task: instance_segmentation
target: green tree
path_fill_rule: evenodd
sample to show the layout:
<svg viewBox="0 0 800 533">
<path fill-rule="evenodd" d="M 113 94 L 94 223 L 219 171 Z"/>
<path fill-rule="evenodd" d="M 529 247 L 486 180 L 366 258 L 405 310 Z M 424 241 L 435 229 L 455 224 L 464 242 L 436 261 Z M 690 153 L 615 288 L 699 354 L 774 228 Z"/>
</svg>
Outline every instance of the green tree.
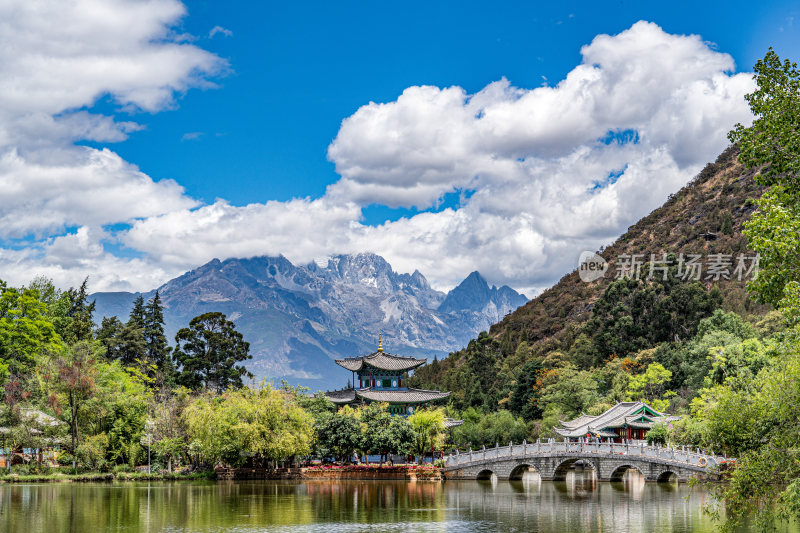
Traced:
<svg viewBox="0 0 800 533">
<path fill-rule="evenodd" d="M 523 419 L 515 416 L 507 410 L 501 410 L 485 415 L 481 415 L 475 411 L 466 410 L 461 416 L 465 422 L 451 430 L 453 443 L 461 448 L 485 446 L 493 446 L 497 443 L 504 445 L 511 441 L 520 442 L 527 437 L 528 429 Z"/>
<path fill-rule="evenodd" d="M 71 321 L 67 330 L 67 337 L 66 341 L 70 344 L 81 341 L 88 341 L 92 340 L 94 327 L 93 318 L 96 302 L 94 301 L 89 302 L 88 289 L 88 278 L 85 278 L 78 289 L 70 288 L 67 292 L 70 304 L 67 314 Z"/>
<path fill-rule="evenodd" d="M 662 412 L 666 411 L 669 405 L 669 398 L 676 395 L 673 391 L 666 390 L 666 385 L 673 374 L 658 362 L 649 364 L 644 373 L 632 376 L 629 381 L 627 392 L 629 400 L 639 400 L 647 403 L 656 410 Z"/>
<path fill-rule="evenodd" d="M 735 389 L 744 388 L 749 386 L 762 369 L 766 368 L 778 358 L 780 350 L 775 342 L 771 341 L 764 342 L 754 338 L 750 338 L 737 343 L 721 346 L 715 346 L 709 351 L 709 355 L 712 359 L 712 365 L 706 380 L 706 385 L 727 384 Z"/>
<path fill-rule="evenodd" d="M 346 406 L 322 420 L 317 429 L 320 448 L 325 455 L 329 454 L 335 456 L 340 462 L 349 461 L 356 450 L 362 448 L 362 429 L 356 413 L 352 408 Z"/>
<path fill-rule="evenodd" d="M 739 463 L 723 493 L 728 519 L 726 527 L 732 528 L 743 516 L 753 513 L 764 528 L 774 525 L 774 520 L 800 519 L 800 473 L 797 456 L 800 444 L 800 361 L 797 356 L 800 327 L 800 134 L 800 74 L 795 63 L 783 60 L 771 49 L 754 67 L 756 88 L 746 99 L 755 118 L 751 126 L 738 125 L 729 134 L 729 139 L 740 147 L 739 161 L 749 168 L 756 168 L 755 182 L 768 188 L 757 203 L 758 209 L 744 225 L 750 247 L 759 255 L 759 271 L 747 286 L 756 299 L 781 309 L 793 334 L 786 338 L 782 351 L 788 356 L 761 370 L 752 386 L 733 387 L 727 382 L 707 390 L 694 403 L 696 416 L 702 420 L 711 439 L 726 446 L 739 456 Z"/>
<path fill-rule="evenodd" d="M 417 454 L 418 462 L 421 463 L 424 456 L 428 451 L 433 452 L 437 447 L 441 447 L 444 443 L 445 435 L 444 412 L 440 409 L 421 409 L 414 412 L 408 419 L 414 434 L 413 451 Z"/>
<path fill-rule="evenodd" d="M 91 470 L 99 470 L 104 469 L 106 462 L 106 457 L 109 439 L 105 433 L 100 433 L 95 435 L 87 436 L 77 447 L 74 454 L 76 459 L 82 466 Z"/>
<path fill-rule="evenodd" d="M 128 323 L 131 324 L 137 328 L 144 330 L 146 319 L 146 311 L 144 299 L 142 295 L 138 294 L 134 300 L 132 308 L 129 317 Z"/>
<path fill-rule="evenodd" d="M 58 335 L 63 339 L 67 339 L 69 335 L 68 331 L 72 322 L 68 315 L 71 307 L 71 301 L 69 291 L 63 291 L 57 288 L 51 279 L 41 276 L 36 276 L 27 288 L 32 291 L 36 291 L 39 301 L 46 306 L 46 317 L 53 325 Z"/>
<path fill-rule="evenodd" d="M 700 321 L 696 336 L 686 342 L 667 344 L 658 347 L 654 355 L 655 361 L 661 364 L 672 373 L 668 386 L 674 390 L 686 389 L 696 391 L 704 387 L 705 381 L 712 368 L 712 364 L 722 348 L 739 344 L 746 339 L 757 336 L 755 329 L 736 314 L 718 309 L 709 317 Z"/>
<path fill-rule="evenodd" d="M 299 406 L 295 392 L 287 389 L 274 389 L 269 385 L 254 389 L 247 387 L 228 391 L 220 397 L 207 395 L 199 397 L 186 408 L 184 414 L 191 447 L 207 464 L 221 461 L 236 466 L 242 465 L 248 456 L 255 462 L 262 463 L 266 460 L 277 461 L 310 453 L 314 435 L 313 417 Z"/>
<path fill-rule="evenodd" d="M 479 334 L 478 338 L 470 341 L 466 349 L 466 365 L 465 372 L 468 377 L 466 381 L 464 405 L 487 409 L 496 409 L 496 401 L 492 401 L 494 389 L 493 382 L 497 366 L 498 356 L 500 352 L 498 343 L 485 331 Z"/>
<path fill-rule="evenodd" d="M 141 368 L 147 365 L 146 358 L 146 345 L 142 328 L 138 327 L 136 321 L 129 321 L 124 325 L 115 317 L 104 318 L 97 332 L 97 338 L 106 349 L 105 358 L 112 360 L 118 360 L 123 367 L 134 367 Z"/>
<path fill-rule="evenodd" d="M 86 407 L 87 402 L 94 394 L 96 390 L 97 367 L 96 362 L 98 357 L 102 352 L 102 347 L 98 344 L 80 340 L 63 353 L 51 360 L 45 370 L 44 375 L 50 406 L 56 413 L 56 417 L 66 423 L 69 427 L 71 443 L 70 450 L 73 455 L 73 469 L 76 465 L 74 457 L 79 444 L 80 436 L 79 432 L 84 419 L 88 414 Z"/>
<path fill-rule="evenodd" d="M 95 334 L 96 339 L 102 343 L 105 349 L 105 357 L 112 360 L 120 358 L 120 346 L 119 337 L 124 326 L 115 315 L 111 317 L 103 317 L 101 324 Z"/>
<path fill-rule="evenodd" d="M 371 403 L 360 408 L 356 412 L 356 416 L 360 423 L 361 429 L 360 450 L 365 456 L 371 453 L 377 453 L 383 455 L 383 450 L 390 437 L 389 432 L 389 424 L 392 416 L 388 411 L 388 404 L 384 403 Z"/>
<path fill-rule="evenodd" d="M 565 419 L 575 418 L 587 410 L 601 399 L 598 393 L 598 383 L 596 378 L 590 371 L 580 371 L 570 365 L 550 370 L 542 376 L 541 388 L 539 401 L 545 411 L 550 407 L 551 414 L 556 413 Z"/>
<path fill-rule="evenodd" d="M 236 364 L 252 357 L 249 353 L 249 343 L 243 340 L 242 334 L 236 331 L 234 323 L 227 320 L 224 314 L 217 312 L 203 314 L 192 319 L 188 328 L 183 328 L 177 332 L 174 355 L 179 368 L 178 383 L 192 390 L 204 388 L 220 393 L 231 387 L 243 387 L 242 377 L 253 377 L 244 366 Z"/>
<path fill-rule="evenodd" d="M 668 433 L 668 429 L 666 425 L 662 423 L 656 423 L 647 433 L 645 437 L 649 445 L 658 444 L 664 445 L 667 443 Z"/>
<path fill-rule="evenodd" d="M 651 279 L 619 279 L 609 285 L 593 307 L 592 316 L 583 330 L 592 339 L 597 359 L 595 365 L 613 355 L 622 356 L 655 346 L 659 343 L 691 338 L 695 335 L 699 322 L 721 305 L 722 295 L 716 287 L 708 291 L 701 282 L 686 283 L 677 273 L 677 258 L 669 256 L 671 272 L 665 278 L 656 276 Z"/>
<path fill-rule="evenodd" d="M 168 472 L 172 472 L 175 459 L 181 458 L 187 452 L 188 434 L 184 413 L 190 401 L 188 388 L 180 387 L 173 394 L 156 401 L 151 401 L 149 423 L 153 433 L 153 447 L 158 455 L 167 462 Z"/>
<path fill-rule="evenodd" d="M 740 146 L 739 160 L 747 167 L 759 169 L 754 178 L 756 182 L 769 188 L 758 202 L 758 209 L 745 224 L 745 231 L 751 247 L 760 257 L 758 275 L 749 283 L 749 288 L 760 301 L 778 306 L 785 295 L 786 284 L 800 282 L 800 187 L 800 140 L 797 134 L 800 122 L 800 74 L 795 63 L 784 59 L 783 63 L 771 47 L 764 58 L 756 63 L 754 70 L 757 89 L 745 97 L 755 118 L 750 127 L 739 124 L 729 134 L 729 139 Z"/>
<path fill-rule="evenodd" d="M 161 379 L 171 381 L 174 368 L 170 354 L 170 348 L 166 337 L 164 331 L 165 322 L 164 321 L 163 309 L 158 291 L 156 291 L 154 296 L 147 304 L 145 309 L 143 334 L 147 349 L 147 358 L 150 363 L 154 364 L 161 374 Z"/>
<path fill-rule="evenodd" d="M 16 376 L 10 376 L 3 388 L 3 407 L 0 413 L 0 418 L 2 425 L 10 431 L 4 436 L 4 445 L 8 446 L 8 454 L 6 460 L 7 471 L 10 470 L 11 463 L 14 450 L 24 443 L 22 438 L 25 434 L 17 429 L 22 425 L 23 419 L 21 409 L 22 402 L 27 399 L 28 394 L 25 390 L 25 387 L 20 378 Z"/>
<path fill-rule="evenodd" d="M 17 289 L 8 287 L 0 280 L 0 365 L 7 370 L 0 373 L 0 380 L 10 372 L 19 376 L 32 374 L 38 357 L 46 353 L 58 352 L 63 348 L 63 344 L 53 325 L 46 317 L 47 309 L 45 304 L 39 301 L 36 289 Z"/>
<path fill-rule="evenodd" d="M 90 434 L 105 434 L 106 459 L 113 464 L 134 463 L 139 447 L 131 445 L 140 441 L 143 433 L 152 394 L 149 389 L 150 379 L 136 368 L 123 368 L 119 361 L 100 360 L 96 364 L 95 384 L 94 393 L 86 402 L 85 412 L 93 413 L 91 417 L 87 417 L 84 422 L 85 431 Z"/>
<path fill-rule="evenodd" d="M 627 391 L 630 400 L 641 400 L 647 402 L 651 402 L 664 394 L 666 385 L 673 374 L 658 362 L 648 365 L 644 373 L 632 376 L 629 381 Z"/>
<path fill-rule="evenodd" d="M 389 429 L 385 440 L 379 444 L 379 449 L 383 450 L 384 458 L 388 454 L 393 454 L 404 455 L 410 453 L 414 440 L 414 432 L 408 418 L 400 416 L 393 416 L 389 422 Z"/>
<path fill-rule="evenodd" d="M 511 412 L 528 420 L 541 418 L 542 411 L 540 407 L 536 393 L 535 385 L 539 373 L 543 368 L 540 360 L 536 359 L 528 362 L 522 368 L 517 377 L 517 381 L 514 385 L 508 407 Z"/>
<path fill-rule="evenodd" d="M 412 428 L 407 418 L 399 416 L 392 416 L 388 410 L 388 403 L 371 403 L 361 408 L 357 411 L 361 426 L 362 435 L 360 446 L 365 453 L 377 454 L 381 455 L 381 465 L 388 454 L 400 454 L 410 452 L 414 437 Z"/>
</svg>

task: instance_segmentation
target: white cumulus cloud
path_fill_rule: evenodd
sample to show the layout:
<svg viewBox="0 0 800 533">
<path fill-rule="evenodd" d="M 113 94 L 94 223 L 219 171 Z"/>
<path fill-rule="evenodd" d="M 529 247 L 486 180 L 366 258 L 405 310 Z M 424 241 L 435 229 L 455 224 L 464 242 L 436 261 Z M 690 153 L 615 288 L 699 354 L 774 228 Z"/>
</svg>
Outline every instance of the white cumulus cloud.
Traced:
<svg viewBox="0 0 800 533">
<path fill-rule="evenodd" d="M 184 5 L 174 0 L 78 0 L 69 2 L 12 0 L 0 3 L 0 113 L 0 238 L 56 231 L 72 226 L 109 224 L 195 206 L 195 201 L 185 197 L 181 186 L 171 181 L 156 182 L 109 150 L 75 146 L 75 141 L 118 142 L 143 126 L 131 121 L 116 121 L 114 117 L 93 113 L 90 108 L 102 97 L 108 96 L 124 108 L 155 112 L 173 105 L 175 95 L 196 86 L 208 86 L 208 76 L 226 68 L 222 59 L 183 41 L 172 29 L 185 13 Z"/>
<path fill-rule="evenodd" d="M 67 236 L 47 239 L 22 252 L 7 250 L 0 262 L 15 274 L 45 264 L 45 274 L 71 282 L 93 272 L 95 289 L 126 288 L 148 289 L 209 259 L 282 253 L 295 262 L 304 262 L 330 254 L 369 251 L 382 254 L 400 271 L 422 270 L 438 288 L 450 288 L 475 268 L 493 281 L 531 292 L 545 288 L 574 266 L 579 253 L 607 243 L 677 190 L 727 145 L 725 134 L 734 123 L 751 120 L 743 96 L 754 87 L 750 74 L 737 74 L 732 59 L 695 35 L 670 35 L 653 23 L 640 22 L 618 35 L 599 35 L 581 49 L 582 59 L 558 85 L 526 89 L 501 78 L 472 95 L 460 87 L 409 86 L 395 101 L 366 104 L 344 120 L 327 153 L 341 177 L 321 197 L 235 206 L 221 199 L 210 205 L 196 205 L 175 182 L 152 180 L 111 152 L 92 150 L 77 157 L 77 148 L 52 161 L 29 163 L 22 151 L 8 151 L 0 160 L 0 185 L 4 175 L 26 176 L 31 184 L 12 187 L 16 205 L 35 206 L 44 215 L 23 217 L 20 210 L 0 208 L 0 220 L 7 220 L 6 235 L 20 238 L 62 226 L 76 227 Z M 185 53 L 179 62 L 190 65 L 170 79 L 154 76 L 147 87 L 129 86 L 122 75 L 111 71 L 111 80 L 86 93 L 83 105 L 106 92 L 123 104 L 158 110 L 170 104 L 173 93 L 204 83 L 204 75 L 225 67 L 213 56 L 179 41 L 165 43 L 140 36 L 169 36 L 172 23 L 184 13 L 179 3 L 152 1 L 158 8 L 149 22 L 128 30 L 147 51 L 162 46 Z M 119 140 L 139 126 L 105 117 L 75 115 L 67 125 L 59 114 L 71 108 L 41 109 L 30 103 L 32 111 L 57 124 L 46 129 L 68 128 L 64 139 L 83 136 Z M 424 212 L 373 227 L 363 222 L 361 209 L 369 204 L 418 208 Z M 70 193 L 69 184 L 110 204 L 93 214 L 82 213 L 88 202 Z M 65 184 L 46 199 L 34 199 L 33 191 L 57 182 Z M 458 205 L 428 212 L 452 192 L 462 195 Z M 106 251 L 99 243 L 111 243 L 135 252 L 132 257 Z M 146 68 L 151 54 L 144 52 L 128 59 L 143 62 L 132 69 Z M 120 206 L 113 201 L 114 191 L 134 200 Z M 38 86 L 39 81 L 17 73 L 18 83 Z M 6 140 L 0 119 L 0 146 L 14 146 Z M 0 80 L 0 114 L 7 96 Z M 126 224 L 114 230 L 99 229 L 117 221 Z M 58 166 L 91 170 L 77 175 Z M 25 166 L 52 171 L 25 173 Z M 111 49 L 127 48 L 125 37 Z M 42 57 L 53 58 L 59 54 L 42 51 Z M 56 91 L 45 83 L 41 91 Z"/>
</svg>

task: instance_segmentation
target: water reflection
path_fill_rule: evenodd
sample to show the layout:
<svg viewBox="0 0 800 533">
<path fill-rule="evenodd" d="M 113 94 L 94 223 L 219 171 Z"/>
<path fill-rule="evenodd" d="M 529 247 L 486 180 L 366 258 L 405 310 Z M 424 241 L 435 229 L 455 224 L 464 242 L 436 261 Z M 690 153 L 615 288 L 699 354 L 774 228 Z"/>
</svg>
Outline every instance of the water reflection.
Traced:
<svg viewBox="0 0 800 533">
<path fill-rule="evenodd" d="M 538 473 L 533 471 L 529 471 L 524 473 L 521 479 L 519 480 L 510 481 L 509 483 L 512 489 L 515 493 L 521 493 L 536 494 L 540 493 L 542 480 Z"/>
<path fill-rule="evenodd" d="M 0 485 L 0 531 L 90 532 L 95 533 L 177 531 L 199 533 L 224 531 L 243 532 L 316 532 L 335 533 L 341 531 L 462 531 L 466 532 L 505 531 L 574 532 L 713 532 L 714 526 L 701 511 L 710 496 L 698 487 L 646 483 L 637 471 L 629 471 L 619 483 L 598 483 L 592 470 L 574 469 L 563 482 L 543 482 L 536 473 L 526 472 L 519 481 L 490 480 L 437 483 L 423 482 L 412 483 L 368 481 L 334 482 L 320 481 L 304 483 L 268 482 Z"/>
</svg>

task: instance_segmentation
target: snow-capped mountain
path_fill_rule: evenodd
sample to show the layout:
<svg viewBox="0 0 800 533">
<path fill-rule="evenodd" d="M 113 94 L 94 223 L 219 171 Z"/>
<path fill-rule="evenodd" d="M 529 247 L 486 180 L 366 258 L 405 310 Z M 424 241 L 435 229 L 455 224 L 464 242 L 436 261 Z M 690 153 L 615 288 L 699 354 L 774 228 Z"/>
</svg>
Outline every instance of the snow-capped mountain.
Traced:
<svg viewBox="0 0 800 533">
<path fill-rule="evenodd" d="M 377 334 L 382 333 L 386 350 L 399 355 L 442 356 L 463 346 L 478 333 L 527 301 L 526 297 L 507 287 L 492 287 L 475 271 L 448 294 L 432 289 L 422 273 L 401 274 L 394 271 L 388 262 L 377 254 L 333 255 L 323 267 L 314 262 L 298 267 L 282 256 L 242 259 L 214 260 L 164 284 L 158 290 L 164 305 L 169 338 L 193 317 L 206 312 L 221 311 L 233 320 L 251 346 L 252 359 L 247 366 L 257 377 L 304 384 L 313 388 L 341 387 L 347 382 L 348 374 L 333 363 L 332 359 L 369 353 L 377 347 Z M 126 321 L 135 293 L 96 293 L 96 319 L 113 314 Z M 144 294 L 145 299 L 152 297 L 152 291 Z"/>
</svg>

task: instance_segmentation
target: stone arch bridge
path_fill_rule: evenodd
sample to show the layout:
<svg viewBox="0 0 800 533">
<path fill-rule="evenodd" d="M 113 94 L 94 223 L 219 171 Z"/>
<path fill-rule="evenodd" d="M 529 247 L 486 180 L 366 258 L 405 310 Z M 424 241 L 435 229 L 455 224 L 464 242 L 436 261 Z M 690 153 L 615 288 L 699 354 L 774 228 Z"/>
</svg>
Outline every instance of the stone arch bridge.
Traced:
<svg viewBox="0 0 800 533">
<path fill-rule="evenodd" d="M 446 456 L 443 471 L 446 479 L 489 479 L 493 473 L 499 479 L 510 480 L 521 479 L 526 470 L 538 472 L 542 479 L 560 481 L 565 479 L 568 471 L 578 463 L 593 469 L 599 481 L 620 481 L 628 469 L 638 470 L 647 481 L 687 481 L 691 478 L 719 479 L 719 467 L 731 459 L 683 447 L 677 448 L 646 445 L 642 442 L 633 443 L 571 442 L 539 441 L 482 450 Z"/>
</svg>

